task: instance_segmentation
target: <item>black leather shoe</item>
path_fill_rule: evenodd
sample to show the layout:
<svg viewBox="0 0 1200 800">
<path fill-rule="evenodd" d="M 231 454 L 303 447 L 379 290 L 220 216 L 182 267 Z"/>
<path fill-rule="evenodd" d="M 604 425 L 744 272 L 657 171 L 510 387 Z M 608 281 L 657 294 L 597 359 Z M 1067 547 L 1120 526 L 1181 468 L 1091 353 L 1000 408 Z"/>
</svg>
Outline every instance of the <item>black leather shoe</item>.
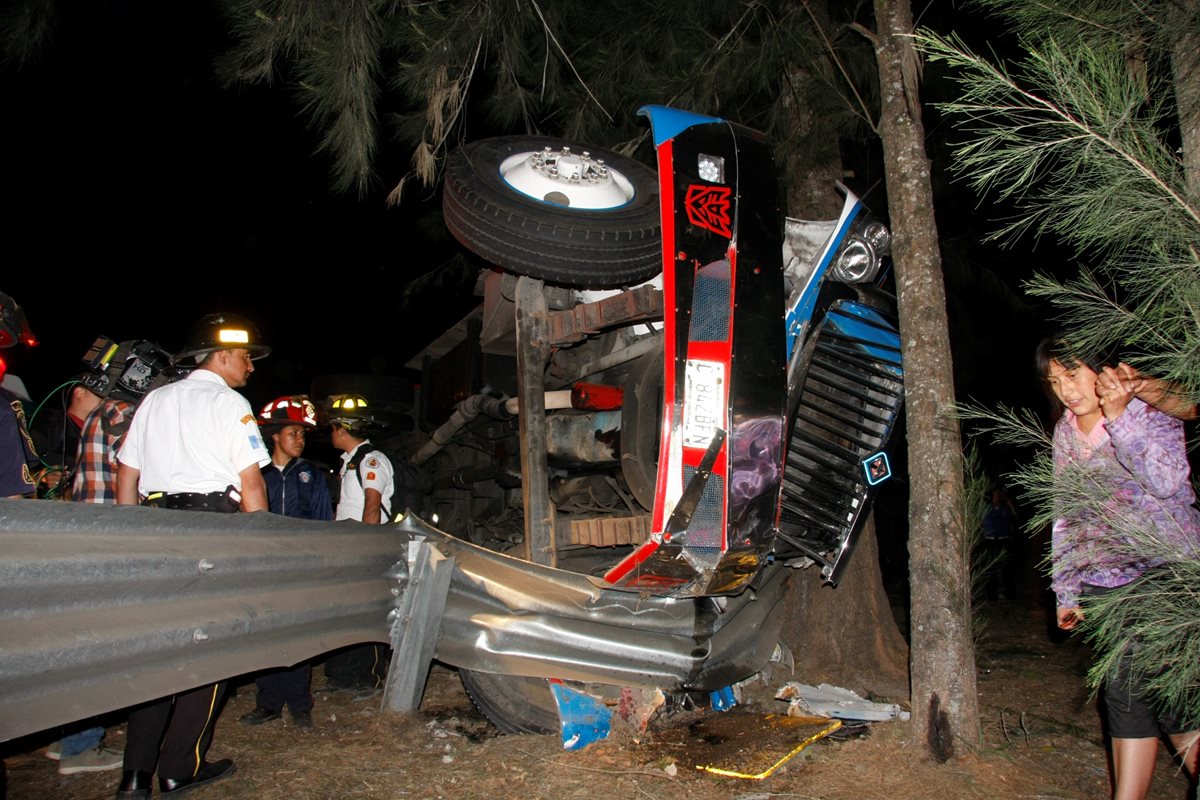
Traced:
<svg viewBox="0 0 1200 800">
<path fill-rule="evenodd" d="M 239 718 L 240 723 L 253 726 L 282 718 L 282 711 L 271 711 L 262 707 L 258 707 Z"/>
<path fill-rule="evenodd" d="M 141 771 L 124 771 L 114 800 L 150 800 L 152 787 L 152 773 Z"/>
<path fill-rule="evenodd" d="M 159 789 L 161 795 L 178 795 L 196 787 L 217 781 L 230 775 L 237 770 L 235 763 L 229 759 L 224 759 L 214 762 L 204 763 L 193 777 L 175 779 L 159 777 Z"/>
</svg>

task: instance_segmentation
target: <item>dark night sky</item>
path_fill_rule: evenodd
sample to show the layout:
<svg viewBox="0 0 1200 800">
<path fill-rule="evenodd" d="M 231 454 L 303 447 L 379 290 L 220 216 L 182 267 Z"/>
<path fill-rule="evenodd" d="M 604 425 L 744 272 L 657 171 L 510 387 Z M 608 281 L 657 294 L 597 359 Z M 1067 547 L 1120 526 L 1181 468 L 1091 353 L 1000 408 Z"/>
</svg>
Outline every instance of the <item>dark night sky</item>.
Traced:
<svg viewBox="0 0 1200 800">
<path fill-rule="evenodd" d="M 377 187 L 365 200 L 332 194 L 328 159 L 319 155 L 286 90 L 222 89 L 214 78 L 211 62 L 225 35 L 212 3 L 98 2 L 61 4 L 59 30 L 40 62 L 0 76 L 6 108 L 4 171 L 8 257 L 0 287 L 22 305 L 43 345 L 27 356 L 8 351 L 13 373 L 23 374 L 35 401 L 71 374 L 95 336 L 151 339 L 174 351 L 194 321 L 210 311 L 236 311 L 253 318 L 274 350 L 244 391 L 253 401 L 266 394 L 308 392 L 310 378 L 323 373 L 371 371 L 398 374 L 407 359 L 470 305 L 469 295 L 425 297 L 420 316 L 400 306 L 399 292 L 409 279 L 448 257 L 452 244 L 420 236 L 415 219 L 440 199 L 415 193 L 403 209 L 386 210 L 383 198 L 389 186 Z"/>
</svg>

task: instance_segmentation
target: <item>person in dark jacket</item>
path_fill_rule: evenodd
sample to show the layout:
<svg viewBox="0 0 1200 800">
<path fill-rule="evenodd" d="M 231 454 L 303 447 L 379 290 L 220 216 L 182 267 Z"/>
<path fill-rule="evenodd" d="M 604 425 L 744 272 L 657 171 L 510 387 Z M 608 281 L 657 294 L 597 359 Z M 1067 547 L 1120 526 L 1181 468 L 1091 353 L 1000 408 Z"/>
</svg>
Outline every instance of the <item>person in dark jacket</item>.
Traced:
<svg viewBox="0 0 1200 800">
<path fill-rule="evenodd" d="M 333 520 L 332 506 L 327 479 L 314 464 L 301 456 L 306 442 L 306 434 L 317 427 L 315 406 L 303 395 L 277 398 L 268 404 L 259 415 L 260 428 L 267 443 L 272 449 L 272 463 L 262 469 L 267 488 L 270 511 L 288 516 L 316 520 Z"/>
<path fill-rule="evenodd" d="M 304 396 L 287 396 L 271 401 L 259 415 L 259 426 L 265 440 L 272 448 L 272 463 L 262 468 L 270 511 L 288 516 L 317 520 L 333 520 L 332 506 L 327 481 L 318 468 L 302 457 L 307 431 L 317 428 L 315 406 Z M 310 690 L 311 664 L 307 661 L 293 667 L 264 673 L 256 677 L 257 696 L 255 709 L 242 716 L 239 722 L 249 725 L 258 725 L 281 718 L 284 705 L 288 707 L 294 725 L 301 730 L 311 730 L 313 701 Z"/>
</svg>

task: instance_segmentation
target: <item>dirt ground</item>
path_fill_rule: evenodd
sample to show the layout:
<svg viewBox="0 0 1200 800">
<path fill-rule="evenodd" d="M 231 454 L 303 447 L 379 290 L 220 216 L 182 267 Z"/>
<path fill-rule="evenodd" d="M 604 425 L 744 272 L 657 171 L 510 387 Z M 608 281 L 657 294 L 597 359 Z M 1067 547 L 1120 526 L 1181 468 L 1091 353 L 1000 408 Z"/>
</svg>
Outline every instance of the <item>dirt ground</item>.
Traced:
<svg viewBox="0 0 1200 800">
<path fill-rule="evenodd" d="M 983 729 L 980 747 L 945 764 L 930 763 L 905 746 L 910 724 L 897 721 L 872 723 L 865 731 L 837 734 L 817 741 L 761 780 L 726 777 L 697 768 L 710 765 L 751 773 L 787 754 L 802 736 L 768 717 L 786 713 L 786 704 L 772 696 L 786 678 L 747 692 L 742 705 L 723 713 L 703 710 L 658 717 L 641 736 L 616 735 L 581 750 L 565 751 L 560 736 L 502 736 L 474 710 L 452 669 L 434 667 L 420 710 L 407 718 L 381 713 L 379 701 L 353 702 L 347 694 L 322 692 L 323 672 L 314 670 L 316 730 L 305 734 L 286 719 L 251 728 L 236 721 L 254 706 L 253 683 L 241 683 L 220 716 L 209 758 L 235 758 L 239 770 L 231 778 L 187 794 L 190 800 L 283 800 L 367 798 L 582 800 L 602 796 L 681 800 L 796 798 L 828 800 L 1018 798 L 1101 798 L 1109 796 L 1106 753 L 1095 708 L 1083 681 L 1090 654 L 1080 641 L 1051 634 L 1047 610 L 1038 602 L 998 601 L 983 610 L 986 626 L 977 656 Z M 52 733 L 4 745 L 9 800 L 91 800 L 112 797 L 119 771 L 61 777 L 42 751 L 55 738 Z M 1185 800 L 1186 784 L 1164 751 L 1151 797 Z M 118 719 L 109 732 L 109 745 L 121 748 L 125 731 Z"/>
</svg>

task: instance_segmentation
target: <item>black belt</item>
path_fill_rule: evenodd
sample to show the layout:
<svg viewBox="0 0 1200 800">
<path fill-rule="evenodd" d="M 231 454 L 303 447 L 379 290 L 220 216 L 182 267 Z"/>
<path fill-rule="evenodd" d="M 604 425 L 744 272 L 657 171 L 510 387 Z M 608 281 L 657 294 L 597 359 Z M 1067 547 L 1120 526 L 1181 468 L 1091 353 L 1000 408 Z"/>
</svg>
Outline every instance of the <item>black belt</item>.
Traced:
<svg viewBox="0 0 1200 800">
<path fill-rule="evenodd" d="M 208 511 L 223 513 L 234 513 L 240 511 L 241 494 L 235 487 L 229 486 L 226 490 L 212 493 L 180 493 L 150 492 L 141 505 L 170 509 Z"/>
</svg>

